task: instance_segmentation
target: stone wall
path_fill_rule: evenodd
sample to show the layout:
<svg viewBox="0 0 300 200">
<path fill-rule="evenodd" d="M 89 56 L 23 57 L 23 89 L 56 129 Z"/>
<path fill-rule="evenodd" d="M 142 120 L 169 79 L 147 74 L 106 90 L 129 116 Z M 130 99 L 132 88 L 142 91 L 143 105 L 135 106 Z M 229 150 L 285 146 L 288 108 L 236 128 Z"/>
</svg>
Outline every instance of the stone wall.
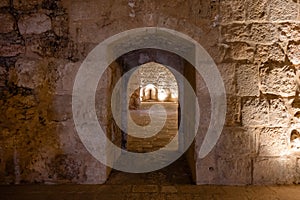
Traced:
<svg viewBox="0 0 300 200">
<path fill-rule="evenodd" d="M 300 183 L 300 151 L 290 142 L 292 130 L 300 130 L 299 111 L 299 97 L 295 97 L 296 85 L 294 77 L 300 65 L 300 4 L 299 0 L 236 0 L 186 1 L 182 0 L 150 1 L 134 0 L 130 1 L 118 0 L 112 1 L 100 0 L 0 0 L 0 138 L 0 182 L 4 184 L 46 182 L 101 183 L 105 181 L 109 170 L 90 155 L 80 141 L 74 129 L 71 110 L 71 94 L 74 78 L 79 67 L 89 52 L 101 41 L 120 32 L 139 27 L 152 26 L 164 27 L 184 33 L 200 43 L 211 56 L 217 64 L 224 81 L 227 95 L 227 111 L 226 124 L 218 144 L 206 158 L 198 159 L 197 155 L 206 127 L 201 127 L 195 144 L 194 157 L 190 156 L 196 163 L 196 180 L 198 184 L 281 184 Z M 121 74 L 122 69 L 113 65 L 103 78 L 102 85 L 98 87 L 100 95 L 98 117 L 102 120 L 102 125 L 112 132 L 107 136 L 119 133 L 112 120 L 108 105 L 111 86 Z M 201 76 L 197 75 L 197 95 L 204 97 L 208 95 L 202 88 Z M 202 105 L 210 105 L 207 101 L 199 99 Z"/>
</svg>

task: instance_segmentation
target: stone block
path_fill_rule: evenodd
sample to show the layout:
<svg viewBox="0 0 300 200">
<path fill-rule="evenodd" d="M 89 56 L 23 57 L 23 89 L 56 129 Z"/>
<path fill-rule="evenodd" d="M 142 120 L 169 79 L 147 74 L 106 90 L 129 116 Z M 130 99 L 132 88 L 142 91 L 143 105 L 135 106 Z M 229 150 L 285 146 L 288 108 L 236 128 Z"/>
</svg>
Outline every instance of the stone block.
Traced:
<svg viewBox="0 0 300 200">
<path fill-rule="evenodd" d="M 0 87 L 6 86 L 5 85 L 5 83 L 7 79 L 8 75 L 8 74 L 4 66 L 0 66 Z"/>
<path fill-rule="evenodd" d="M 297 20 L 299 5 L 298 3 L 292 0 L 274 0 L 270 2 L 269 13 L 270 16 L 269 17 L 271 21 L 275 21 L 292 20 Z"/>
<path fill-rule="evenodd" d="M 253 60 L 254 52 L 254 47 L 253 47 L 246 43 L 242 42 L 235 42 L 237 43 L 233 43 L 227 44 L 230 46 L 228 47 L 225 56 L 225 60 L 229 59 L 230 60 L 241 61 L 245 60 L 246 61 L 251 61 Z"/>
<path fill-rule="evenodd" d="M 269 43 L 276 42 L 278 37 L 278 34 L 276 26 L 275 26 L 271 23 L 255 23 L 251 24 L 249 35 L 249 40 L 258 43 Z"/>
<path fill-rule="evenodd" d="M 231 185 L 247 185 L 251 184 L 251 174 L 252 168 L 251 163 L 251 159 L 247 158 L 235 158 L 231 159 L 225 158 L 220 158 L 217 160 L 218 166 L 218 184 Z"/>
<path fill-rule="evenodd" d="M 274 66 L 270 64 L 266 64 L 261 67 L 259 71 L 260 77 L 260 91 L 264 94 L 270 94 L 282 96 L 284 97 L 293 96 L 295 95 L 296 86 L 295 81 L 295 77 L 294 79 L 295 73 L 293 67 L 289 66 Z"/>
<path fill-rule="evenodd" d="M 251 0 L 247 0 L 245 1 L 246 13 L 246 19 L 249 20 L 266 20 L 268 16 L 268 7 L 269 3 L 268 0 L 255 1 Z"/>
<path fill-rule="evenodd" d="M 275 43 L 276 44 L 270 45 L 257 45 L 256 50 L 255 57 L 255 61 L 261 62 L 264 63 L 270 61 L 280 62 L 284 62 L 285 60 L 285 54 L 281 46 Z"/>
<path fill-rule="evenodd" d="M 245 42 L 249 41 L 249 37 L 250 25 L 243 24 L 239 23 L 233 23 L 227 25 L 221 26 L 221 37 L 224 42 L 230 42 L 241 41 L 245 41 Z"/>
<path fill-rule="evenodd" d="M 245 19 L 245 5 L 244 1 L 238 0 L 233 0 L 229 1 L 221 1 L 220 4 L 220 14 L 222 23 L 226 23 L 234 21 L 244 21 Z"/>
<path fill-rule="evenodd" d="M 288 44 L 287 51 L 287 55 L 291 63 L 293 63 L 295 65 L 299 65 L 300 63 L 300 42 L 291 42 Z"/>
<path fill-rule="evenodd" d="M 294 180 L 295 164 L 295 163 L 294 159 L 287 158 L 281 157 L 283 158 L 262 158 L 258 157 L 260 158 L 255 159 L 254 163 L 253 176 L 253 184 L 258 184 L 256 185 L 265 184 L 292 184 Z"/>
<path fill-rule="evenodd" d="M 10 0 L 1 0 L 0 3 L 0 7 L 8 7 L 10 4 Z"/>
<path fill-rule="evenodd" d="M 238 65 L 236 68 L 236 76 L 237 88 L 237 92 L 239 96 L 258 96 L 259 94 L 259 83 L 258 66 L 254 65 Z"/>
<path fill-rule="evenodd" d="M 235 94 L 236 87 L 235 84 L 235 72 L 236 64 L 234 63 L 226 63 L 222 64 L 218 64 L 218 68 L 220 73 L 223 80 L 223 81 L 225 88 L 227 94 Z"/>
<path fill-rule="evenodd" d="M 234 159 L 238 157 L 245 157 L 251 155 L 255 152 L 255 132 L 257 132 L 250 128 L 246 129 L 247 128 L 236 128 L 238 127 L 230 128 L 226 128 L 228 127 L 224 128 L 216 146 L 216 150 L 215 150 L 218 157 L 225 159 Z"/>
<path fill-rule="evenodd" d="M 15 82 L 16 86 L 23 87 L 33 89 L 40 85 L 43 81 L 42 78 L 38 72 L 38 69 L 39 61 L 34 59 L 19 58 L 15 64 L 15 68 L 10 70 L 9 74 L 11 81 Z"/>
<path fill-rule="evenodd" d="M 258 150 L 259 156 L 280 156 L 288 154 L 289 149 L 288 148 L 288 143 L 289 135 L 288 131 L 284 128 L 263 128 L 259 134 L 258 140 L 259 140 Z"/>
<path fill-rule="evenodd" d="M 53 97 L 52 104 L 49 108 L 48 113 L 48 117 L 50 121 L 57 121 L 55 122 L 66 121 L 72 119 L 72 96 L 70 95 L 57 95 Z"/>
<path fill-rule="evenodd" d="M 19 20 L 18 23 L 19 30 L 22 35 L 25 34 L 38 34 L 51 30 L 51 20 L 47 15 L 40 13 L 33 13 L 35 14 L 26 15 L 22 15 Z"/>
<path fill-rule="evenodd" d="M 229 126 L 233 126 L 239 124 L 240 124 L 241 112 L 241 98 L 236 96 L 231 96 L 227 95 L 227 108 L 225 125 Z"/>
<path fill-rule="evenodd" d="M 299 41 L 300 39 L 300 25 L 297 23 L 288 22 L 284 23 L 280 23 L 278 26 L 278 32 L 280 33 L 279 38 L 282 41 L 292 40 Z"/>
<path fill-rule="evenodd" d="M 73 87 L 76 76 L 77 73 L 80 66 L 81 66 L 81 62 L 77 62 L 75 63 L 71 62 L 64 65 L 60 65 L 59 70 L 59 76 L 57 81 L 56 90 L 56 94 L 72 94 Z"/>
<path fill-rule="evenodd" d="M 267 100 L 266 99 L 254 98 L 243 98 L 242 101 L 242 125 L 247 127 L 250 126 L 264 126 L 268 124 L 269 112 L 269 105 Z"/>
<path fill-rule="evenodd" d="M 69 15 L 70 21 L 75 21 L 88 20 L 93 19 L 91 20 L 96 20 L 100 18 L 106 17 L 108 21 L 108 11 L 111 10 L 112 2 L 110 1 L 102 1 L 100 2 L 96 0 L 87 0 L 83 1 L 79 0 L 74 0 L 76 1 L 72 1 L 72 3 L 68 5 L 69 7 Z"/>
<path fill-rule="evenodd" d="M 25 47 L 23 45 L 19 44 L 11 44 L 7 42 L 3 42 L 3 44 L 1 41 L 0 56 L 3 57 L 13 57 L 18 55 L 21 54 L 25 53 Z"/>
<path fill-rule="evenodd" d="M 13 16 L 11 14 L 7 13 L 1 13 L 0 16 L 0 21 L 2 22 L 0 28 L 0 33 L 8 33 L 14 30 L 15 26 L 15 20 Z"/>
<path fill-rule="evenodd" d="M 289 125 L 290 119 L 290 115 L 284 101 L 281 99 L 270 99 L 270 106 L 269 115 L 270 113 L 269 120 L 269 124 L 270 126 L 279 127 L 288 127 Z"/>
<path fill-rule="evenodd" d="M 207 156 L 202 159 L 198 159 L 196 163 L 196 184 L 200 185 L 209 184 L 218 184 L 218 176 L 217 159 L 214 150 L 214 148 Z"/>
<path fill-rule="evenodd" d="M 43 0 L 13 0 L 13 5 L 15 9 L 20 10 L 30 10 L 35 8 L 42 4 Z"/>
</svg>

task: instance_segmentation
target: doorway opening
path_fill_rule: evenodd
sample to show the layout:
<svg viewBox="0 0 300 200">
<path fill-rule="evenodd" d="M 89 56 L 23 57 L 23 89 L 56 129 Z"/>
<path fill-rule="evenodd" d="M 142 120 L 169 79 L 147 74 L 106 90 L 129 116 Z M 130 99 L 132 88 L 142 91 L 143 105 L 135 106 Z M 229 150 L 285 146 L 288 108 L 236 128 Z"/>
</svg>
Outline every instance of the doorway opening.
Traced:
<svg viewBox="0 0 300 200">
<path fill-rule="evenodd" d="M 163 107 L 166 115 L 166 121 L 163 127 L 159 127 L 152 123 L 155 134 L 145 131 L 143 136 L 140 135 L 136 136 L 135 129 L 128 126 L 127 133 L 122 133 L 121 145 L 124 150 L 139 153 L 145 153 L 155 151 L 164 147 L 169 143 L 167 151 L 180 151 L 180 144 L 185 137 L 178 135 L 178 130 L 180 123 L 180 108 L 186 105 L 179 105 L 179 98 L 185 99 L 183 80 L 175 76 L 170 69 L 171 68 L 180 73 L 187 78 L 191 86 L 195 89 L 195 70 L 193 70 L 193 66 L 181 57 L 173 53 L 156 49 L 142 49 L 130 52 L 120 57 L 116 62 L 122 69 L 124 74 L 137 67 L 132 73 L 124 86 L 124 90 L 129 101 L 127 114 L 131 117 L 136 124 L 143 127 L 149 125 L 152 121 L 150 116 L 151 108 L 158 105 Z M 193 184 L 195 179 L 195 169 L 194 142 L 187 152 L 182 152 L 182 156 L 177 160 L 168 166 L 162 169 L 153 172 L 137 174 L 112 170 L 106 184 Z M 158 118 L 163 118 L 164 112 L 156 111 L 151 116 Z"/>
</svg>

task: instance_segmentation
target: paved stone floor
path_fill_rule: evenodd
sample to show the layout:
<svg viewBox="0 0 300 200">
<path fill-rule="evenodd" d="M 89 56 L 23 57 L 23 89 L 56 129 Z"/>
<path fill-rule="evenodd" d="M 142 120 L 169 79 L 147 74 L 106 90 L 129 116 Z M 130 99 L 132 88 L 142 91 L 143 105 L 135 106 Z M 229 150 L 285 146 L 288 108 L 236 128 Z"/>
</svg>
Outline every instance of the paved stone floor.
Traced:
<svg viewBox="0 0 300 200">
<path fill-rule="evenodd" d="M 0 200 L 61 200 L 59 199 L 68 200 L 137 200 L 206 200 L 282 200 L 300 200 L 300 185 L 280 186 L 199 186 L 193 185 L 190 174 L 183 156 L 171 165 L 163 169 L 154 172 L 143 174 L 131 174 L 117 171 L 113 171 L 107 183 L 103 185 L 27 185 L 5 186 L 0 186 Z"/>
<path fill-rule="evenodd" d="M 139 199 L 148 200 L 152 199 L 167 200 L 195 200 L 212 199 L 229 200 L 233 199 L 242 200 L 300 200 L 300 186 L 249 186 L 245 187 L 227 186 L 206 186 L 184 185 L 19 185 L 17 186 L 0 186 L 0 200 L 12 200 L 16 199 L 25 200 L 44 200 L 53 199 L 57 200 L 62 199 L 70 199 L 75 200 L 79 199 L 96 200 L 130 200 Z"/>
</svg>

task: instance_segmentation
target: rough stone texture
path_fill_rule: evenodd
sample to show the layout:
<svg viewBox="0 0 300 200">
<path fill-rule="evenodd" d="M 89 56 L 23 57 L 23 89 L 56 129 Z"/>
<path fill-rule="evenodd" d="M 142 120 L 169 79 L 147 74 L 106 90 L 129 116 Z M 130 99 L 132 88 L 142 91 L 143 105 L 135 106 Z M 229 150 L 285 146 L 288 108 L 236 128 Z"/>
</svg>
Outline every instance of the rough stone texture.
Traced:
<svg viewBox="0 0 300 200">
<path fill-rule="evenodd" d="M 293 173 L 295 170 L 295 165 L 293 161 L 291 159 L 287 158 L 257 158 L 254 163 L 253 180 L 253 184 L 271 184 L 275 182 L 279 184 L 287 183 L 292 184 L 294 180 Z"/>
<path fill-rule="evenodd" d="M 286 65 L 287 66 L 277 65 L 272 66 L 274 65 L 264 64 L 260 69 L 260 91 L 264 94 L 270 94 L 277 95 L 285 97 L 290 96 L 294 96 L 296 88 L 295 81 L 294 76 L 295 78 L 295 73 L 293 67 Z"/>
<path fill-rule="evenodd" d="M 264 63 L 269 61 L 270 62 L 284 62 L 285 60 L 285 55 L 283 50 L 280 45 L 276 44 L 272 45 L 257 45 L 256 50 L 255 57 L 255 61 L 261 62 Z"/>
<path fill-rule="evenodd" d="M 6 33 L 10 32 L 14 30 L 15 22 L 15 21 L 12 15 L 10 14 L 0 14 L 0 19 L 2 23 L 1 24 L 0 29 L 0 33 Z"/>
<path fill-rule="evenodd" d="M 47 31 L 51 29 L 51 19 L 47 16 L 44 14 L 40 13 L 36 13 L 34 14 L 21 16 L 21 17 L 18 22 L 18 27 L 20 31 L 21 34 L 39 34 Z"/>
<path fill-rule="evenodd" d="M 295 65 L 299 65 L 300 63 L 300 42 L 296 42 L 298 43 L 289 43 L 287 53 L 287 55 L 290 61 Z"/>
<path fill-rule="evenodd" d="M 242 99 L 242 112 L 241 110 L 242 116 L 242 125 L 247 126 L 264 126 L 268 124 L 269 110 L 269 105 L 267 101 L 268 100 L 257 98 L 244 98 L 246 99 Z"/>
<path fill-rule="evenodd" d="M 275 0 L 270 2 L 270 20 L 273 21 L 293 20 L 297 20 L 297 18 L 299 10 L 299 4 L 297 4 L 297 2 L 290 0 Z"/>
<path fill-rule="evenodd" d="M 236 68 L 236 73 L 237 87 L 237 91 L 238 95 L 243 96 L 257 96 L 259 95 L 258 78 L 259 78 L 258 73 L 258 67 L 255 65 L 245 65 L 241 64 L 243 65 L 238 65 Z"/>
<path fill-rule="evenodd" d="M 144 27 L 163 27 L 181 32 L 195 40 L 209 53 L 217 65 L 225 85 L 227 97 L 227 112 L 224 130 L 218 143 L 210 154 L 202 160 L 198 158 L 198 152 L 206 132 L 205 126 L 210 123 L 211 103 L 208 91 L 199 74 L 189 70 L 185 75 L 195 88 L 202 113 L 200 136 L 195 139 L 195 146 L 190 148 L 188 161 L 194 171 L 196 184 L 278 184 L 299 183 L 299 149 L 290 149 L 291 131 L 299 128 L 299 97 L 295 97 L 296 91 L 295 75 L 300 63 L 299 56 L 300 27 L 299 23 L 300 7 L 299 0 L 263 0 L 259 1 L 245 0 L 212 1 L 196 0 L 154 1 L 56 0 L 0 0 L 0 7 L 0 83 L 0 182 L 4 184 L 37 183 L 103 183 L 111 170 L 100 163 L 88 153 L 78 137 L 72 121 L 71 104 L 71 94 L 75 76 L 81 64 L 91 50 L 108 37 L 130 29 Z M 121 62 L 117 61 L 111 64 L 99 81 L 96 96 L 96 112 L 101 125 L 110 140 L 119 147 L 122 143 L 122 135 L 113 118 L 110 106 L 110 94 L 115 84 L 128 66 Z M 152 61 L 172 63 L 181 74 L 189 67 L 181 61 L 155 50 L 148 59 L 140 58 L 144 63 Z M 141 64 L 139 58 L 133 57 L 131 62 L 136 66 Z M 180 49 L 184 45 L 179 41 L 174 41 L 173 45 Z M 140 38 L 135 38 L 136 43 L 141 43 Z M 171 138 L 164 138 L 167 142 Z"/>
<path fill-rule="evenodd" d="M 288 134 L 287 129 L 281 128 L 263 128 L 260 132 L 259 139 L 260 143 L 258 148 L 258 152 L 260 156 L 278 156 L 287 155 L 288 153 L 288 138 L 289 132 Z"/>
</svg>

